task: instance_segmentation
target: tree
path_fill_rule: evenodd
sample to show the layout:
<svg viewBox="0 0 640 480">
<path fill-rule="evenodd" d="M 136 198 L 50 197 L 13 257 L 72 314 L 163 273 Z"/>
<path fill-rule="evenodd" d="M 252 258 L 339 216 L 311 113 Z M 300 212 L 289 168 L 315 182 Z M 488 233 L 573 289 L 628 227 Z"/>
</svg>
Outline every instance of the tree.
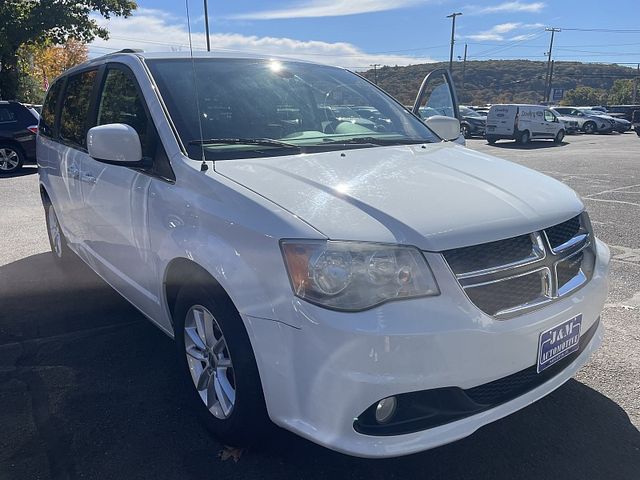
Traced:
<svg viewBox="0 0 640 480">
<path fill-rule="evenodd" d="M 88 43 L 97 37 L 108 39 L 108 31 L 98 25 L 95 19 L 90 16 L 94 11 L 109 19 L 112 15 L 128 17 L 137 6 L 134 0 L 1 0 L 0 5 L 0 97 L 7 99 L 15 98 L 18 91 L 19 82 L 18 67 L 18 53 L 21 46 L 29 44 L 36 45 L 50 44 L 57 45 L 64 43 L 71 37 L 81 42 Z"/>
<path fill-rule="evenodd" d="M 18 68 L 20 73 L 19 77 L 18 98 L 29 103 L 41 103 L 46 89 L 46 84 L 58 76 L 64 71 L 87 60 L 88 56 L 88 48 L 85 44 L 74 39 L 70 39 L 61 46 L 35 45 L 23 45 L 18 52 L 19 61 Z"/>
<path fill-rule="evenodd" d="M 619 104 L 628 104 L 632 103 L 633 95 L 633 80 L 623 80 L 619 79 L 615 81 L 608 97 L 608 104 L 614 105 Z"/>
<path fill-rule="evenodd" d="M 607 93 L 603 90 L 585 86 L 581 86 L 571 90 L 567 91 L 562 102 L 565 105 L 580 106 L 601 105 L 607 103 Z"/>
</svg>

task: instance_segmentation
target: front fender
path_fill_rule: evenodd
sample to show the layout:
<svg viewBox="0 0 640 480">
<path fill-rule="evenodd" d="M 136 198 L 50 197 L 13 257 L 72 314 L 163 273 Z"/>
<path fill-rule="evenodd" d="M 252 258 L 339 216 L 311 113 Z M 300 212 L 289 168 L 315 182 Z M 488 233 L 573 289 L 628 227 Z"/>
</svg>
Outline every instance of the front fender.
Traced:
<svg viewBox="0 0 640 480">
<path fill-rule="evenodd" d="M 174 185 L 155 181 L 150 190 L 149 215 L 152 249 L 155 253 L 162 277 L 159 283 L 163 285 L 169 263 L 176 258 L 186 258 L 206 270 L 225 290 L 242 316 L 249 316 L 288 322 L 285 317 L 294 298 L 279 246 L 280 238 L 325 238 L 296 217 L 260 196 L 211 171 L 205 173 L 194 170 L 191 166 L 173 162 L 178 180 Z M 159 297 L 164 299 L 166 321 L 171 321 L 164 291 Z"/>
</svg>

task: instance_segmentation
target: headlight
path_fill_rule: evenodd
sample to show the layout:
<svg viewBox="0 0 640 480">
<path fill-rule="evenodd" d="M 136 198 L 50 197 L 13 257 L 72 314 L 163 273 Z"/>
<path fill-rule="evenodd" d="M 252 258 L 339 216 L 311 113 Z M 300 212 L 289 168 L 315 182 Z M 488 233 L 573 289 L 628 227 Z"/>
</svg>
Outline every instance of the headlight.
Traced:
<svg viewBox="0 0 640 480">
<path fill-rule="evenodd" d="M 305 300 L 331 309 L 353 311 L 368 309 L 389 300 L 438 295 L 439 290 L 433 275 L 426 261 L 420 251 L 412 247 L 367 243 L 336 241 L 316 241 L 282 240 L 281 245 L 286 267 L 295 295 Z"/>
</svg>

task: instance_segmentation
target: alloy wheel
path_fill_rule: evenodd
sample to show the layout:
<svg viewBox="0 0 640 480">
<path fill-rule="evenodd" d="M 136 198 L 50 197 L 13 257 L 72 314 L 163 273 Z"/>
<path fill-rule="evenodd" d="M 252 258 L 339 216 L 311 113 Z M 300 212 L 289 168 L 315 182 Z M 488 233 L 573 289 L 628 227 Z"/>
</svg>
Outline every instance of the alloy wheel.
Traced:
<svg viewBox="0 0 640 480">
<path fill-rule="evenodd" d="M 62 256 L 62 236 L 60 226 L 58 222 L 57 216 L 52 206 L 49 206 L 48 211 L 48 220 L 49 236 L 50 236 L 53 253 L 59 258 L 63 257 Z"/>
<path fill-rule="evenodd" d="M 7 172 L 13 171 L 19 166 L 20 160 L 18 153 L 14 150 L 10 148 L 0 148 L 0 170 Z"/>
<path fill-rule="evenodd" d="M 199 305 L 194 305 L 187 312 L 184 324 L 184 339 L 186 356 L 193 382 L 202 400 L 212 415 L 221 420 L 227 419 L 232 413 L 236 398 L 236 387 L 235 374 L 228 347 L 220 326 L 213 315 L 206 307 Z"/>
</svg>

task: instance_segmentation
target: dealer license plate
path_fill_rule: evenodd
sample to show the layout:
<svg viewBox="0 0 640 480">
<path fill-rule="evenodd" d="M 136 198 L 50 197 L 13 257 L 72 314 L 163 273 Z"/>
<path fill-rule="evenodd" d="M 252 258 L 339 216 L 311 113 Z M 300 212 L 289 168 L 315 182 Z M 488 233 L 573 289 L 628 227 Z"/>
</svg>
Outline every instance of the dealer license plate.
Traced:
<svg viewBox="0 0 640 480">
<path fill-rule="evenodd" d="M 539 373 L 579 349 L 579 343 L 581 327 L 582 315 L 580 314 L 564 322 L 541 333 L 539 337 L 537 372 Z"/>
</svg>

